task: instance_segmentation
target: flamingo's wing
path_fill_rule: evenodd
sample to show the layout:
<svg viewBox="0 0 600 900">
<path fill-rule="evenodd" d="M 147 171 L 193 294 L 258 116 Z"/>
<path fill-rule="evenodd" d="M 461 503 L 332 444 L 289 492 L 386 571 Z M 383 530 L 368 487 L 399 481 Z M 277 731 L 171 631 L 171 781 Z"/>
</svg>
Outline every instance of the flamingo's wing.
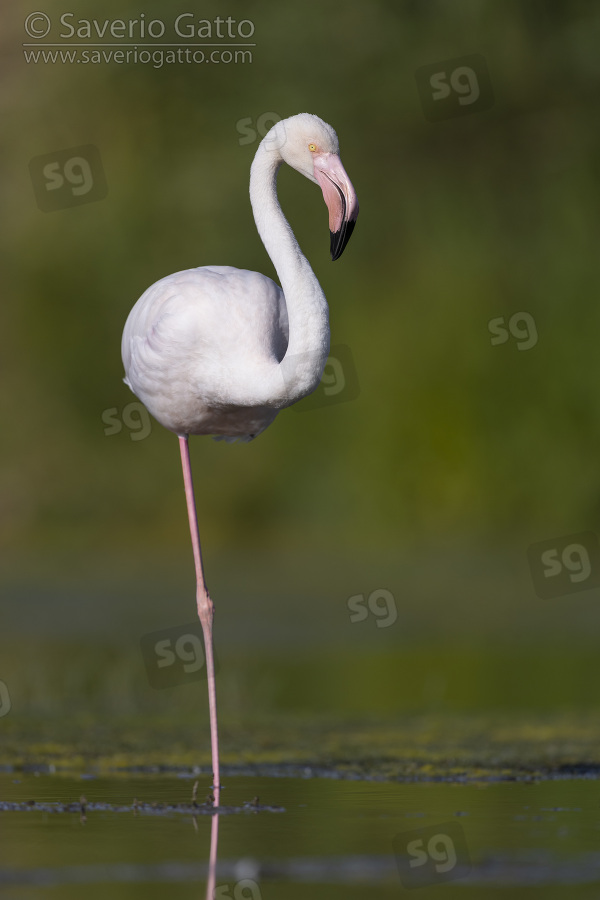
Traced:
<svg viewBox="0 0 600 900">
<path fill-rule="evenodd" d="M 162 424 L 178 433 L 215 433 L 233 436 L 250 435 L 263 429 L 274 417 L 273 411 L 266 413 L 252 408 L 253 374 L 266 364 L 278 363 L 284 356 L 288 341 L 286 308 L 282 291 L 272 280 L 258 273 L 227 267 L 210 266 L 176 273 L 152 285 L 136 303 L 127 321 L 123 335 L 122 352 L 127 384 Z"/>
</svg>

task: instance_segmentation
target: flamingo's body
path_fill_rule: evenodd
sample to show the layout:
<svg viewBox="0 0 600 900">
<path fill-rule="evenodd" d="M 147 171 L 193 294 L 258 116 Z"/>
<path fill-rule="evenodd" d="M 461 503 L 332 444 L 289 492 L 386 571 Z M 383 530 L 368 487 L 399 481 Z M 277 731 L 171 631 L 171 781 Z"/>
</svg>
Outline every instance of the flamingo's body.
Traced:
<svg viewBox="0 0 600 900">
<path fill-rule="evenodd" d="M 280 406 L 273 397 L 259 395 L 260 384 L 253 390 L 247 375 L 263 368 L 278 367 L 285 354 L 288 342 L 287 311 L 283 292 L 271 279 L 259 273 L 222 266 L 208 266 L 176 273 L 159 280 L 144 293 L 132 311 L 123 336 L 123 355 L 127 376 L 126 382 L 162 425 L 178 434 L 207 434 L 248 439 L 257 435 L 273 421 Z"/>
<path fill-rule="evenodd" d="M 198 535 L 187 439 L 191 433 L 249 441 L 271 424 L 280 409 L 307 395 L 318 386 L 329 352 L 328 304 L 314 273 L 300 249 L 277 201 L 276 175 L 284 161 L 321 186 L 329 211 L 332 259 L 339 258 L 350 236 L 358 213 L 357 197 L 340 161 L 337 137 L 332 128 L 316 116 L 303 113 L 277 123 L 259 145 L 251 170 L 250 195 L 257 229 L 278 273 L 282 288 L 260 273 L 223 266 L 207 266 L 176 273 L 158 281 L 143 294 L 130 313 L 123 334 L 122 353 L 127 383 L 158 421 L 179 436 L 197 576 L 197 602 L 205 638 L 210 707 L 215 801 L 218 806 L 220 788 L 212 644 L 213 605 L 205 586 Z"/>
</svg>

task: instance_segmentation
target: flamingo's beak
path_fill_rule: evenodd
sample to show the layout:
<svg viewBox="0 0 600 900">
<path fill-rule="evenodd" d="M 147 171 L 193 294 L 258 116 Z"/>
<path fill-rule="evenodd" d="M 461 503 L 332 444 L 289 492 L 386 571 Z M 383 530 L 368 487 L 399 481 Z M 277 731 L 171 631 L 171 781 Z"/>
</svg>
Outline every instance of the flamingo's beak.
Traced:
<svg viewBox="0 0 600 900">
<path fill-rule="evenodd" d="M 332 261 L 338 260 L 351 236 L 358 214 L 359 208 L 356 194 L 338 155 L 331 153 L 320 153 L 314 155 L 314 175 L 323 192 L 324 199 L 329 211 L 329 222 L 331 241 L 330 247 Z"/>
</svg>

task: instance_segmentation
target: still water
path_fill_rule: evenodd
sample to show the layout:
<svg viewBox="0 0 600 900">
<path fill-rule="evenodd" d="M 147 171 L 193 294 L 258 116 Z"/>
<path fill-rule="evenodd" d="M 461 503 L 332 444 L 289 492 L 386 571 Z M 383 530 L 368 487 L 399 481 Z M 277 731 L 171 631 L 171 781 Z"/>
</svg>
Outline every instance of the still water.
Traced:
<svg viewBox="0 0 600 900">
<path fill-rule="evenodd" d="M 224 812 L 218 816 L 218 859 L 213 896 L 217 900 L 267 900 L 271 898 L 356 899 L 399 897 L 409 891 L 422 900 L 438 897 L 585 898 L 600 897 L 600 781 L 585 778 L 523 782 L 463 784 L 373 782 L 341 779 L 228 776 L 225 769 L 221 805 L 238 809 L 258 796 L 262 805 L 284 810 Z M 215 816 L 206 814 L 93 810 L 93 803 L 130 807 L 133 801 L 163 804 L 190 803 L 195 776 L 68 777 L 16 772 L 0 775 L 0 797 L 4 802 L 72 803 L 84 795 L 89 808 L 84 819 L 79 812 L 9 811 L 0 812 L 0 886 L 3 899 L 76 898 L 206 898 L 211 832 L 215 844 Z M 209 779 L 199 776 L 198 801 L 203 801 Z"/>
</svg>

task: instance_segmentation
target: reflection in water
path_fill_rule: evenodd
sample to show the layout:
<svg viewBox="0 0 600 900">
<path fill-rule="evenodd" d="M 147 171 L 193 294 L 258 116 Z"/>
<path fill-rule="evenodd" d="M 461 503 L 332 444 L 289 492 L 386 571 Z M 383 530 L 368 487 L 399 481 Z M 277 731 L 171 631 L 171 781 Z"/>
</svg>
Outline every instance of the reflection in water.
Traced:
<svg viewBox="0 0 600 900">
<path fill-rule="evenodd" d="M 213 900 L 215 890 L 216 870 L 217 864 L 218 842 L 219 816 L 218 812 L 212 815 L 210 849 L 206 896 L 206 900 Z M 214 788 L 214 807 L 218 809 L 220 796 L 220 787 Z"/>
<path fill-rule="evenodd" d="M 230 890 L 230 885 L 222 885 L 216 888 L 216 879 L 218 848 L 219 820 L 219 813 L 217 812 L 212 815 L 210 849 L 205 900 L 223 900 L 231 898 L 235 900 L 261 900 L 260 890 L 256 882 L 249 878 L 242 878 L 235 883 L 232 894 Z M 220 788 L 213 788 L 213 804 L 215 809 L 219 809 Z M 239 878 L 239 871 L 237 864 L 234 871 Z M 197 822 L 194 817 L 194 826 L 197 831 Z M 193 789 L 196 794 L 197 782 Z M 259 798 L 254 798 L 257 805 Z M 245 893 L 248 888 L 251 893 Z"/>
<path fill-rule="evenodd" d="M 219 812 L 212 815 L 209 860 L 207 876 L 206 900 L 214 900 L 215 896 L 215 889 L 218 847 Z M 218 788 L 213 788 L 213 793 L 211 797 L 214 808 L 218 810 L 220 794 L 220 787 Z M 195 805 L 196 802 L 198 784 L 197 780 L 193 787 L 192 796 L 192 800 Z M 198 832 L 197 818 L 194 816 L 192 821 L 195 830 Z"/>
</svg>

